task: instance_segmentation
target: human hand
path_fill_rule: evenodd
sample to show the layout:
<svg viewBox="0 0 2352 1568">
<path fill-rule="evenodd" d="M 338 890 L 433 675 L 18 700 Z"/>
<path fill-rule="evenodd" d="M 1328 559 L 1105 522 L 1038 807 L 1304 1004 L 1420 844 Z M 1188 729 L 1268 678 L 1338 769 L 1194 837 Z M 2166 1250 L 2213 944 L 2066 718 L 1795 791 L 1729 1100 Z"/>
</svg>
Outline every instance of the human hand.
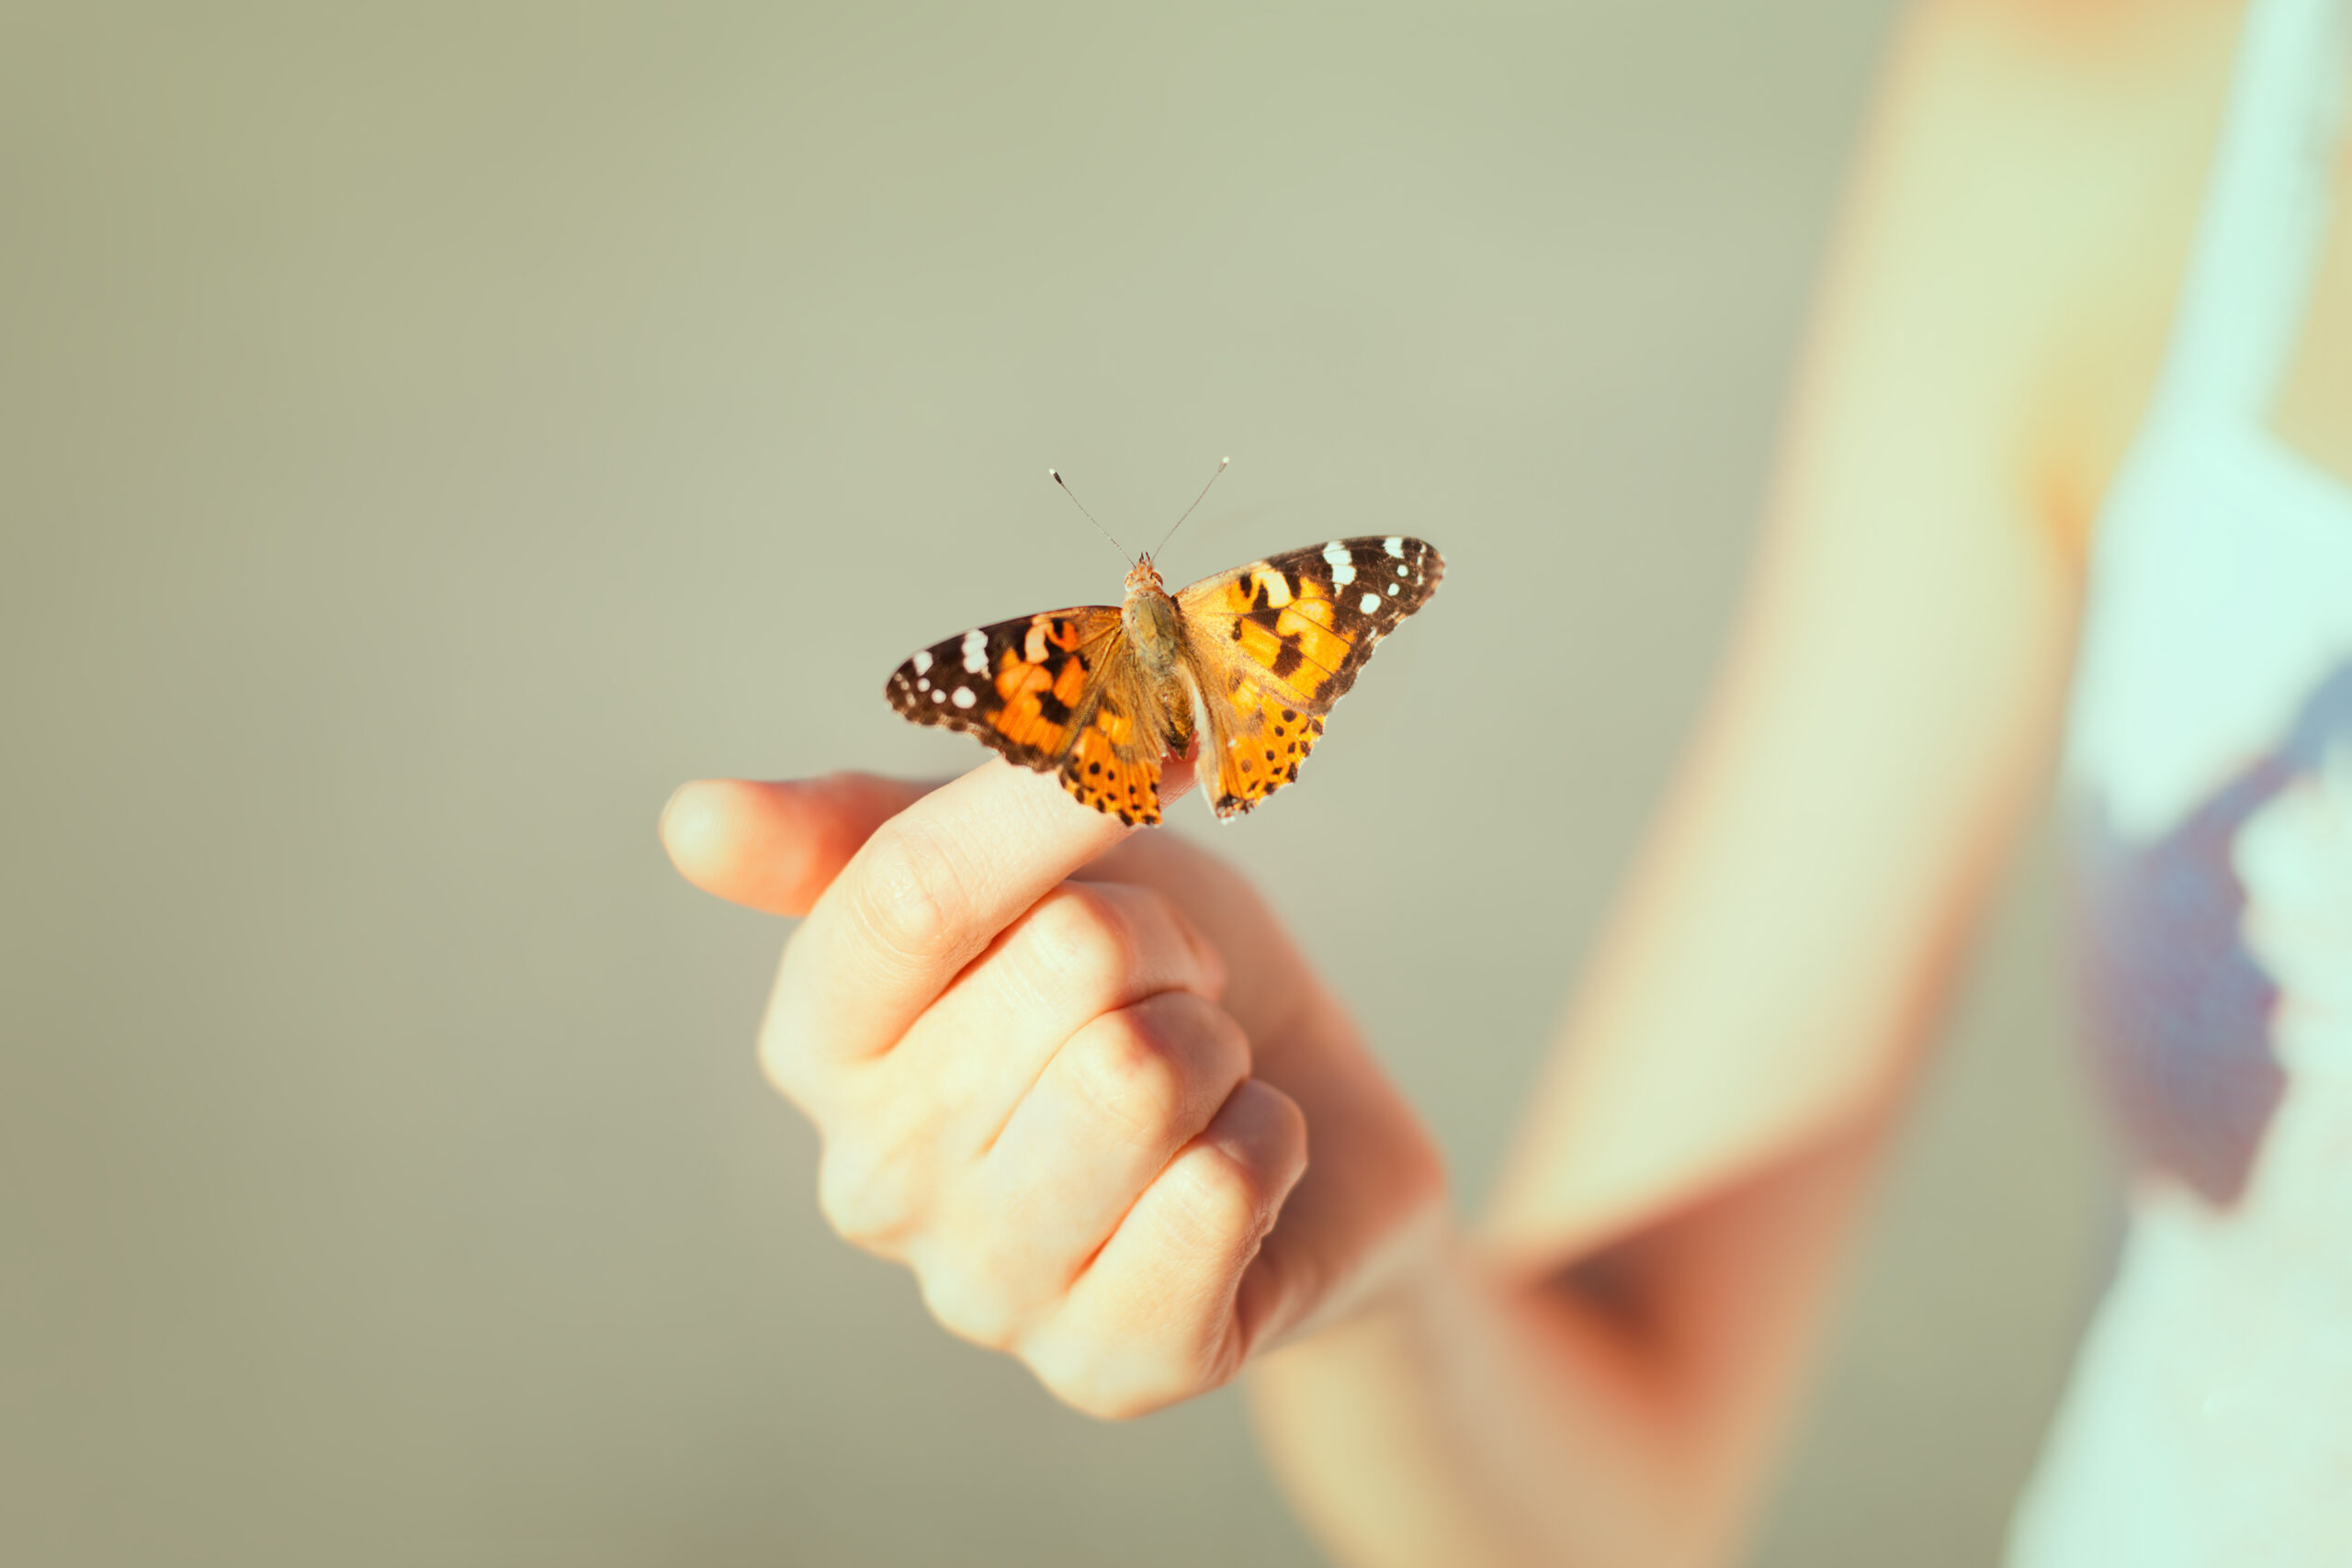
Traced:
<svg viewBox="0 0 2352 1568">
<path fill-rule="evenodd" d="M 1075 807 L 1049 779 L 993 761 L 940 788 L 857 773 L 782 784 L 707 781 L 682 788 L 662 814 L 662 837 L 683 874 L 717 896 L 804 921 L 788 942 L 759 1042 L 767 1076 L 820 1130 L 820 1205 L 845 1240 L 910 1266 L 934 1318 L 958 1337 L 1016 1355 L 1064 1402 L 1097 1416 L 1137 1415 L 1220 1385 L 1260 1347 L 1376 1292 L 1441 1210 L 1444 1179 L 1433 1145 L 1271 913 L 1238 873 L 1182 840 Z M 1162 786 L 1171 799 L 1191 782 L 1178 762 Z"/>
</svg>

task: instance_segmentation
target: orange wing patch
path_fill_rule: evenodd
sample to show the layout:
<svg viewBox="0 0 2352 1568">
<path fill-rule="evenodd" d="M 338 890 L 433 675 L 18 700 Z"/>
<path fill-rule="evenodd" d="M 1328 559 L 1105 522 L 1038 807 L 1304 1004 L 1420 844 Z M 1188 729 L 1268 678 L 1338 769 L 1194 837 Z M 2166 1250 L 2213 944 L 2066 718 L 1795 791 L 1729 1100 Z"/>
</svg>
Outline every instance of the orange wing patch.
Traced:
<svg viewBox="0 0 2352 1568">
<path fill-rule="evenodd" d="M 1098 702 L 1059 772 L 1065 789 L 1078 801 L 1131 824 L 1155 825 L 1160 820 L 1159 745 L 1144 745 L 1136 725 L 1114 694 L 1106 693 Z"/>
<path fill-rule="evenodd" d="M 1188 652 L 1208 720 L 1220 787 L 1213 807 L 1228 820 L 1296 778 L 1299 766 L 1323 732 L 1323 716 L 1349 689 L 1379 640 L 1427 601 L 1443 575 L 1443 559 L 1423 540 L 1400 536 L 1339 540 L 1257 562 L 1193 585 L 1177 596 Z"/>
<path fill-rule="evenodd" d="M 1066 614 L 1031 616 L 1017 646 L 1009 642 L 996 651 L 997 671 L 993 682 L 998 702 L 985 721 L 1004 738 L 1006 754 L 1032 753 L 1056 761 L 1067 755 L 1073 739 L 1074 717 L 1083 706 L 1093 667 L 1084 650 L 1087 629 L 1077 617 Z"/>
<path fill-rule="evenodd" d="M 1186 591 L 1185 599 L 1206 588 L 1200 605 L 1179 601 L 1188 620 L 1206 617 L 1225 625 L 1227 637 L 1236 645 L 1227 660 L 1270 673 L 1301 701 L 1310 701 L 1346 664 L 1354 641 L 1337 627 L 1337 611 L 1327 584 L 1307 574 L 1285 573 L 1273 564 L 1261 562 Z"/>
<path fill-rule="evenodd" d="M 1324 720 L 1286 705 L 1283 699 L 1253 681 L 1244 680 L 1231 694 L 1225 705 L 1223 735 L 1216 743 L 1219 789 L 1214 806 L 1219 817 L 1229 818 L 1250 809 L 1272 792 L 1297 779 L 1298 770 L 1323 732 Z"/>
</svg>

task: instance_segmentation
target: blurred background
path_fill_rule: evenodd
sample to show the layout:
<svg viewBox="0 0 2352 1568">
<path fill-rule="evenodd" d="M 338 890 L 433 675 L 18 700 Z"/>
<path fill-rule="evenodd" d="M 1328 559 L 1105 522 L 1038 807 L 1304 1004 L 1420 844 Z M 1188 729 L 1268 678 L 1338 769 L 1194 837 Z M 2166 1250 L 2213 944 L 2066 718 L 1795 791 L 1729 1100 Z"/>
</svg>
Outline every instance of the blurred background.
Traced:
<svg viewBox="0 0 2352 1568">
<path fill-rule="evenodd" d="M 1306 786 L 1227 829 L 1187 800 L 1173 828 L 1249 859 L 1437 1130 L 1474 1199 L 1721 646 L 1842 164 L 1895 10 L 1883 0 L 1543 6 L 658 6 L 10 7 L 0 13 L 0 1560 L 25 1564 L 1311 1564 L 1317 1557 L 1261 1474 L 1231 1393 L 1132 1426 L 1096 1426 L 928 1324 L 907 1277 L 833 1242 L 812 1203 L 813 1137 L 759 1080 L 751 1037 L 784 928 L 688 890 L 655 845 L 656 811 L 687 776 L 964 768 L 978 751 L 891 716 L 881 682 L 907 651 L 974 622 L 1116 595 L 1121 567 L 1046 479 L 1053 463 L 1132 549 L 1155 538 L 1226 453 L 1235 465 L 1166 558 L 1172 581 L 1340 532 L 1424 533 L 1449 557 L 1447 587 L 1340 712 Z M 2102 1157 L 2078 1105 L 2063 1013 L 2048 856 L 2024 860 L 1903 1146 L 1755 1561 L 1768 1565 L 1982 1564 L 1992 1553 L 2103 1261 Z M 1498 814 L 1464 766 L 1546 781 L 1540 811 Z"/>
</svg>

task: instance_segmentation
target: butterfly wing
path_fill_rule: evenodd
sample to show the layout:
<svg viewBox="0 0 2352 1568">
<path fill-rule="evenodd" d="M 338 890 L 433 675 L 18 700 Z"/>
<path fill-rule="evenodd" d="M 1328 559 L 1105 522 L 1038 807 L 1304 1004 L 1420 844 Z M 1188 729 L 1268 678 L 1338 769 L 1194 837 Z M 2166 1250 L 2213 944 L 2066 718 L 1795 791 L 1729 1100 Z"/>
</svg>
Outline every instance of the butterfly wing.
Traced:
<svg viewBox="0 0 2352 1568">
<path fill-rule="evenodd" d="M 968 732 L 1021 766 L 1058 774 L 1067 791 L 1084 804 L 1131 823 L 1159 820 L 1157 788 L 1160 739 L 1149 716 L 1154 711 L 1127 655 L 1121 615 L 1116 606 L 1091 605 L 1047 612 L 972 629 L 912 655 L 889 676 L 885 692 L 894 709 L 911 721 Z"/>
<path fill-rule="evenodd" d="M 1118 609 L 1096 604 L 1043 613 L 970 630 L 911 655 L 888 678 L 885 692 L 894 709 L 911 721 L 970 733 L 1022 766 L 1054 773 L 1071 750 L 1081 714 L 1102 670 L 1124 640 Z"/>
<path fill-rule="evenodd" d="M 1155 696 L 1132 657 L 1119 657 L 1107 664 L 1090 704 L 1081 713 L 1073 748 L 1059 771 L 1063 785 L 1075 798 L 1129 825 L 1159 823 L 1161 816 L 1158 787 L 1159 761 L 1169 743 L 1165 699 Z"/>
<path fill-rule="evenodd" d="M 1323 730 L 1323 717 L 1351 685 L 1379 640 L 1428 601 L 1443 575 L 1443 558 L 1418 537 L 1352 537 L 1280 555 L 1193 583 L 1176 595 L 1189 664 L 1197 682 L 1207 723 L 1218 788 L 1212 806 L 1220 818 L 1232 819 L 1291 781 Z"/>
</svg>

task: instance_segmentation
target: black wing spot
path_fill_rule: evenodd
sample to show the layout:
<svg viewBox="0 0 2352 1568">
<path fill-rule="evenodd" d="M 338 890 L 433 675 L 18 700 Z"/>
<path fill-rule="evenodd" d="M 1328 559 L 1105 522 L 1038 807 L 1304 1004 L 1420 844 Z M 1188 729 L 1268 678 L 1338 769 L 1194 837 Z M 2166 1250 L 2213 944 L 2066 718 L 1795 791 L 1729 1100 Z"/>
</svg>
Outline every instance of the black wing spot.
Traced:
<svg viewBox="0 0 2352 1568">
<path fill-rule="evenodd" d="M 1270 632 L 1277 632 L 1283 611 L 1272 604 L 1271 595 L 1272 584 L 1262 577 L 1256 582 L 1256 591 L 1250 606 L 1244 614 L 1242 619 L 1258 624 Z M 1235 636 L 1239 636 L 1238 624 Z"/>
</svg>

